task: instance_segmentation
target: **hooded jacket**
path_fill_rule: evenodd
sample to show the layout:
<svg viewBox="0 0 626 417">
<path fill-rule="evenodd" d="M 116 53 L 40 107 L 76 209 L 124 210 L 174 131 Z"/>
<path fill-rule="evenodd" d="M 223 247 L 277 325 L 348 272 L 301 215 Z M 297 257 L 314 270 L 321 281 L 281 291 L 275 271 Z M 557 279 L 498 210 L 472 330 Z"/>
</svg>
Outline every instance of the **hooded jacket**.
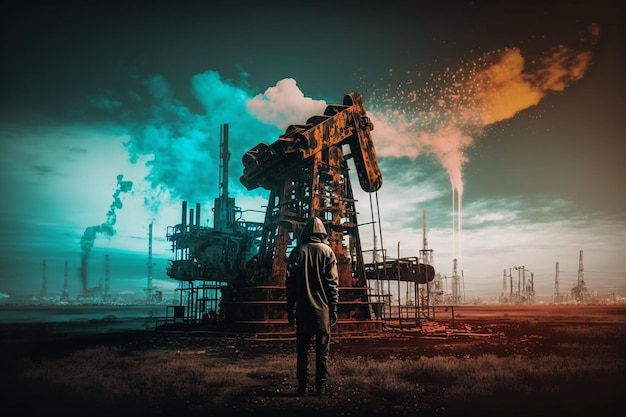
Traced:
<svg viewBox="0 0 626 417">
<path fill-rule="evenodd" d="M 289 255 L 286 271 L 286 294 L 288 311 L 296 311 L 297 332 L 330 334 L 330 312 L 338 303 L 338 276 L 336 256 L 332 250 L 324 241 L 328 236 L 323 223 L 319 218 L 313 217 L 305 225 L 301 233 L 300 243 Z"/>
</svg>

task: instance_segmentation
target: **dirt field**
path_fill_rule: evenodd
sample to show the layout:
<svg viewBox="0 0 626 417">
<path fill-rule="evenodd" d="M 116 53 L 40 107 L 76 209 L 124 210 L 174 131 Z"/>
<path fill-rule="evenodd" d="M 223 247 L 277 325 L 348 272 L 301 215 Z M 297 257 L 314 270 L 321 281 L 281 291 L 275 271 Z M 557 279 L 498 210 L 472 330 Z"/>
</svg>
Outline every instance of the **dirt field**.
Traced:
<svg viewBox="0 0 626 417">
<path fill-rule="evenodd" d="M 462 357 L 492 354 L 499 356 L 559 353 L 561 342 L 559 331 L 586 334 L 599 328 L 610 329 L 615 328 L 616 335 L 622 329 L 626 329 L 626 306 L 578 306 L 574 305 L 558 306 L 455 306 L 454 326 L 449 313 L 439 315 L 440 319 L 433 324 L 425 322 L 420 329 L 398 330 L 397 322 L 384 338 L 337 340 L 333 350 L 336 355 L 356 353 L 373 358 L 383 359 L 392 356 L 399 359 L 413 359 L 423 356 L 447 355 Z"/>
<path fill-rule="evenodd" d="M 323 397 L 297 398 L 295 394 L 294 373 L 257 371 L 258 364 L 276 362 L 288 369 L 295 366 L 295 341 L 289 338 L 279 339 L 248 335 L 217 335 L 204 332 L 148 332 L 66 337 L 47 333 L 44 327 L 28 329 L 5 329 L 1 345 L 3 362 L 2 402 L 12 404 L 12 415 L 30 415 L 26 411 L 41 410 L 27 401 L 15 399 L 24 396 L 23 386 L 16 387 L 11 381 L 21 381 L 19 364 L 25 357 L 31 361 L 52 360 L 91 346 L 116 346 L 139 362 L 142 357 L 159 354 L 159 360 L 169 357 L 193 357 L 209 369 L 219 370 L 232 365 L 254 376 L 229 382 L 230 386 L 205 406 L 186 408 L 177 404 L 176 410 L 162 410 L 162 414 L 197 415 L 372 415 L 441 416 L 474 415 L 619 416 L 626 415 L 626 306 L 569 306 L 456 306 L 453 324 L 449 316 L 441 315 L 440 320 L 424 323 L 419 327 L 390 323 L 383 333 L 357 337 L 335 336 L 331 345 L 331 378 L 328 394 Z M 444 385 L 416 384 L 414 396 L 396 396 L 365 387 L 376 383 L 370 372 L 389 366 L 433 358 L 447 358 L 452 363 L 467 363 L 480 358 L 506 358 L 526 364 L 564 357 L 573 353 L 594 359 L 594 351 L 615 351 L 606 373 L 574 375 L 571 381 L 545 381 L 545 388 L 528 387 L 520 392 L 504 389 L 505 394 L 451 402 Z M 332 373 L 345 362 L 363 363 L 363 376 Z M 156 409 L 138 407 L 135 415 L 157 415 Z M 354 377 L 362 379 L 364 384 L 353 384 Z M 81 399 L 68 396 L 78 405 Z M 51 410 L 59 412 L 61 408 L 57 404 Z M 380 368 L 373 368 L 373 364 L 382 364 Z M 73 415 L 65 408 L 65 415 Z"/>
</svg>

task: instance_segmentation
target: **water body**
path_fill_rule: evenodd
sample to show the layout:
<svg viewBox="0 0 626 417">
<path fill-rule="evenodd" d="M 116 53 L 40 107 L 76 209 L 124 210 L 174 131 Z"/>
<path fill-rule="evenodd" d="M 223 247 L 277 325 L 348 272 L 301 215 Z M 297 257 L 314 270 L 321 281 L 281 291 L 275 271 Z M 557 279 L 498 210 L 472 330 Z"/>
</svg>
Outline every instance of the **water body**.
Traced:
<svg viewBox="0 0 626 417">
<path fill-rule="evenodd" d="M 9 327 L 26 327 L 37 325 L 49 332 L 59 334 L 92 334 L 138 330 L 154 330 L 158 319 L 166 316 L 167 307 L 163 305 L 4 305 L 0 305 L 0 326 Z"/>
</svg>

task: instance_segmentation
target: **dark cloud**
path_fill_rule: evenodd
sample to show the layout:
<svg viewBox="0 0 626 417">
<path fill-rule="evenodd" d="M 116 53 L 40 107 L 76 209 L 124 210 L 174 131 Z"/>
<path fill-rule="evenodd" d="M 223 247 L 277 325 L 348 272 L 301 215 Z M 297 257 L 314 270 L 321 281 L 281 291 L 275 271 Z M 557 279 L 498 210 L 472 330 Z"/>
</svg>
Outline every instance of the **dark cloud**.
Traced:
<svg viewBox="0 0 626 417">
<path fill-rule="evenodd" d="M 31 168 L 36 175 L 40 176 L 44 176 L 54 172 L 55 168 L 51 166 L 47 165 L 41 165 L 33 164 L 35 165 L 31 165 Z"/>
</svg>

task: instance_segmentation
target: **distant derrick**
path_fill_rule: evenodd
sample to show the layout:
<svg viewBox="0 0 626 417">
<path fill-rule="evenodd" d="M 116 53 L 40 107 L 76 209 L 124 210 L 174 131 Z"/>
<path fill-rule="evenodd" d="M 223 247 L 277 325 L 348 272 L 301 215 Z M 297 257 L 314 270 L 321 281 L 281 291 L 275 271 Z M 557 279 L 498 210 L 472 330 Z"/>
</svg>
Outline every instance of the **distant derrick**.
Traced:
<svg viewBox="0 0 626 417">
<path fill-rule="evenodd" d="M 580 250 L 579 255 L 579 261 L 577 283 L 572 287 L 571 293 L 572 299 L 579 303 L 584 303 L 590 301 L 590 295 L 586 287 L 584 278 L 583 257 L 583 252 L 584 251 Z"/>
</svg>

